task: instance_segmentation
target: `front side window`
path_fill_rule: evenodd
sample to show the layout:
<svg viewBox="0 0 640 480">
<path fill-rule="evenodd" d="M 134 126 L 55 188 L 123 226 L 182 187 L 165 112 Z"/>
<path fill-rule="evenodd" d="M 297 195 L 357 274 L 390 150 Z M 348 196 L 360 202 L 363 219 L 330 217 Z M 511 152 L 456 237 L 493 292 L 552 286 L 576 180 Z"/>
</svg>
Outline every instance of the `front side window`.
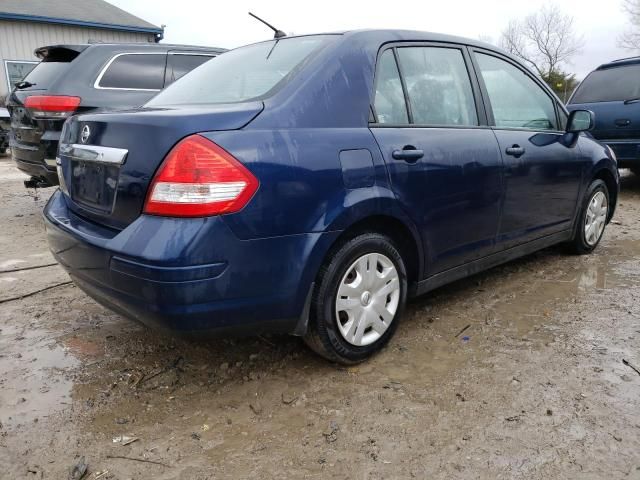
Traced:
<svg viewBox="0 0 640 480">
<path fill-rule="evenodd" d="M 374 105 L 377 122 L 383 124 L 407 124 L 409 120 L 403 91 L 400 76 L 393 52 L 393 50 L 389 49 L 384 51 L 379 60 L 378 65 L 378 70 L 376 76 L 376 88 Z"/>
<path fill-rule="evenodd" d="M 507 128 L 519 128 L 535 130 L 557 130 L 558 128 L 553 100 L 537 83 L 521 70 L 508 62 L 487 54 L 476 53 L 477 60 L 487 91 L 493 112 L 496 127 Z"/>
<path fill-rule="evenodd" d="M 114 57 L 111 62 L 98 80 L 97 86 L 101 88 L 127 89 L 134 90 L 159 90 L 163 88 L 165 72 L 166 54 L 138 54 L 126 53 Z"/>
<path fill-rule="evenodd" d="M 282 38 L 238 48 L 210 60 L 203 65 L 187 74 L 161 92 L 145 105 L 152 107 L 182 105 L 199 105 L 243 102 L 265 98 L 299 69 L 306 60 L 310 58 L 321 48 L 337 37 L 333 35 L 312 35 L 301 37 Z"/>
<path fill-rule="evenodd" d="M 462 126 L 473 126 L 478 125 L 478 120 L 471 83 L 462 52 L 455 48 L 429 47 L 399 47 L 397 51 L 411 109 L 413 123 L 421 125 Z"/>
</svg>

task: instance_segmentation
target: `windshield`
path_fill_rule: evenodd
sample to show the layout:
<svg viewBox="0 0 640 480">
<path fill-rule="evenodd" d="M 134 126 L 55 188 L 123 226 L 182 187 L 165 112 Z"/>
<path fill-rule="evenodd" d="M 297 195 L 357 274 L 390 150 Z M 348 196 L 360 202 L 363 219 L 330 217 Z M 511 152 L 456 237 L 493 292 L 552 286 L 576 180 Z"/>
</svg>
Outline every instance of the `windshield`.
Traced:
<svg viewBox="0 0 640 480">
<path fill-rule="evenodd" d="M 229 103 L 242 102 L 266 97 L 277 86 L 308 58 L 322 46 L 328 43 L 334 37 L 329 34 L 303 37 L 285 38 L 242 47 L 223 54 L 207 62 L 181 78 L 145 104 L 150 107 L 182 105 Z"/>
<path fill-rule="evenodd" d="M 622 101 L 640 97 L 640 83 L 637 78 L 640 78 L 640 65 L 628 65 L 601 70 L 597 70 L 588 75 L 578 88 L 571 101 L 572 104 L 585 103 L 591 103 L 615 101 Z"/>
</svg>

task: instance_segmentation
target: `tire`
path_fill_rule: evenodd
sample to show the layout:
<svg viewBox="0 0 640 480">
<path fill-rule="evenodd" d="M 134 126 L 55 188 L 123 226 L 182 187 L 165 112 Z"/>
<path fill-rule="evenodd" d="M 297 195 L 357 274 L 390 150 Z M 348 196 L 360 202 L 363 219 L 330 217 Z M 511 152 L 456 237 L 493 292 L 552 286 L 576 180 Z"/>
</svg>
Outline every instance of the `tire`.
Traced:
<svg viewBox="0 0 640 480">
<path fill-rule="evenodd" d="M 376 233 L 364 233 L 348 240 L 331 250 L 318 275 L 311 305 L 309 328 L 304 340 L 311 349 L 328 360 L 345 365 L 352 365 L 364 361 L 382 348 L 394 334 L 405 307 L 407 295 L 407 275 L 403 258 L 390 238 Z M 338 295 L 339 290 L 348 295 Z"/>
<path fill-rule="evenodd" d="M 589 186 L 584 197 L 578 218 L 573 238 L 569 244 L 573 252 L 579 254 L 587 254 L 592 252 L 600 242 L 609 219 L 610 205 L 610 196 L 606 184 L 601 179 L 595 179 Z M 588 224 L 594 225 L 593 230 L 588 229 Z M 607 204 L 601 203 L 599 208 L 597 205 L 601 200 Z"/>
</svg>

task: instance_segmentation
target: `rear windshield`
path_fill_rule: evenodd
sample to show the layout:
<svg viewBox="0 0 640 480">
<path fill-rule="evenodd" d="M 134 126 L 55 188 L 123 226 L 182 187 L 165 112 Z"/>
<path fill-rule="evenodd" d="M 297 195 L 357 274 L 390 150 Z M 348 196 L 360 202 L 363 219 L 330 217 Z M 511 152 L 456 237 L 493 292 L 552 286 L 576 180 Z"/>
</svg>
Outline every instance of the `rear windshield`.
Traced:
<svg viewBox="0 0 640 480">
<path fill-rule="evenodd" d="M 63 49 L 59 49 L 49 55 L 44 59 L 24 78 L 24 82 L 28 82 L 34 85 L 26 89 L 38 90 L 47 89 L 62 73 L 68 69 L 71 63 L 80 53 L 72 50 Z"/>
<path fill-rule="evenodd" d="M 223 54 L 207 62 L 184 76 L 153 98 L 147 105 L 154 107 L 160 106 L 229 103 L 242 102 L 266 97 L 288 78 L 310 57 L 335 36 L 327 35 L 316 35 L 303 37 L 285 38 L 242 47 Z"/>
<path fill-rule="evenodd" d="M 622 101 L 640 97 L 640 65 L 629 65 L 594 71 L 588 75 L 578 88 L 571 101 L 572 104 L 583 103 L 591 103 L 615 101 Z"/>
</svg>

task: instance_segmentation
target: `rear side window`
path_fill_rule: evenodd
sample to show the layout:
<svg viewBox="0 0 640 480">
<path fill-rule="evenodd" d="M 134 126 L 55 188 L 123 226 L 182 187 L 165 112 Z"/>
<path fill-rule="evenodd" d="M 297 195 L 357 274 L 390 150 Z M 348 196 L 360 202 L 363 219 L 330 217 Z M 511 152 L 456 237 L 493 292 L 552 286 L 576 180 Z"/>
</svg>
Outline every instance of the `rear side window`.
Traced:
<svg viewBox="0 0 640 480">
<path fill-rule="evenodd" d="M 265 98 L 271 94 L 281 85 L 299 71 L 308 59 L 312 58 L 317 51 L 337 37 L 332 35 L 311 35 L 311 36 L 283 38 L 241 47 L 214 58 L 174 83 L 154 97 L 146 106 L 189 105 L 206 104 L 233 103 Z"/>
<path fill-rule="evenodd" d="M 633 99 L 640 97 L 640 65 L 629 65 L 599 70 L 590 73 L 580 85 L 571 100 L 571 104 L 604 102 L 615 101 L 621 101 Z"/>
<path fill-rule="evenodd" d="M 167 60 L 167 64 L 165 80 L 165 87 L 172 83 L 183 76 L 187 73 L 204 63 L 213 58 L 213 56 L 203 55 L 169 53 Z"/>
<path fill-rule="evenodd" d="M 521 70 L 508 62 L 487 54 L 475 53 L 483 80 L 487 90 L 496 126 L 503 128 L 521 128 L 535 130 L 558 130 L 554 102 L 548 94 L 531 78 Z"/>
<path fill-rule="evenodd" d="M 159 90 L 163 88 L 165 72 L 166 54 L 146 54 L 126 53 L 115 56 L 110 62 L 106 68 L 98 78 L 96 85 L 99 88 L 127 89 L 132 90 Z"/>
<path fill-rule="evenodd" d="M 402 86 L 400 76 L 392 49 L 388 49 L 380 56 L 376 80 L 376 89 L 374 107 L 378 123 L 391 124 L 407 124 L 409 120 Z"/>
<path fill-rule="evenodd" d="M 478 125 L 478 121 L 471 83 L 462 52 L 458 49 L 452 48 L 428 47 L 399 47 L 397 51 L 411 109 L 413 123 L 423 125 L 468 126 Z"/>
</svg>

